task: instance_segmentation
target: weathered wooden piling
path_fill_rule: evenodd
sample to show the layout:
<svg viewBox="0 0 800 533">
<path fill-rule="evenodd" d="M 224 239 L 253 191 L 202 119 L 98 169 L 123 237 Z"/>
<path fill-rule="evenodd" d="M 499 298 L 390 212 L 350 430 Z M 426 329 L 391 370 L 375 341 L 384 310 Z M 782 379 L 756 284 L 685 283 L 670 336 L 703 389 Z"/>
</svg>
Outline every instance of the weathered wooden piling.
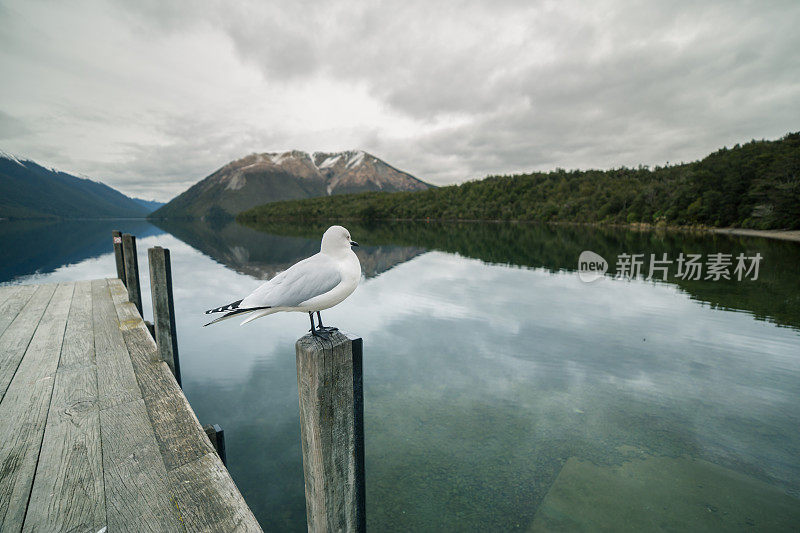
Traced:
<svg viewBox="0 0 800 533">
<path fill-rule="evenodd" d="M 336 531 L 361 532 L 366 530 L 363 407 L 363 340 L 334 330 L 326 341 L 308 334 L 296 342 L 297 372 L 308 532 Z"/>
<path fill-rule="evenodd" d="M 125 267 L 125 271 L 126 285 L 130 302 L 134 303 L 140 315 L 143 315 L 141 294 L 135 236 L 127 233 L 122 235 L 123 255 Z"/>
<path fill-rule="evenodd" d="M 221 460 L 226 467 L 227 467 L 224 431 L 219 424 L 210 424 L 203 427 L 204 430 Z"/>
<path fill-rule="evenodd" d="M 180 386 L 181 378 L 176 330 L 171 270 L 170 254 L 168 249 L 157 246 L 148 250 L 151 292 L 155 330 L 154 338 L 158 346 L 159 355 L 167 364 Z"/>
<path fill-rule="evenodd" d="M 112 236 L 113 246 L 115 257 L 117 277 L 126 285 L 125 269 L 122 236 L 121 232 L 117 230 L 112 230 Z"/>
</svg>

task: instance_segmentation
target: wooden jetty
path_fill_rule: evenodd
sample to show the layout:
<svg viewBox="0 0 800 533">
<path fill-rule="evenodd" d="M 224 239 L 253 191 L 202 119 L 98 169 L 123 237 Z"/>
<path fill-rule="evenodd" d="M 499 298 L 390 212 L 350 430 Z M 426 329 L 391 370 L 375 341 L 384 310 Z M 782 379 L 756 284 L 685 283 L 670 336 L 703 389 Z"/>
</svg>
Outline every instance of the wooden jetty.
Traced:
<svg viewBox="0 0 800 533">
<path fill-rule="evenodd" d="M 63 531 L 96 533 L 106 527 L 108 532 L 183 531 L 262 531 L 191 408 L 140 315 L 140 306 L 130 302 L 128 290 L 119 278 L 53 284 L 0 286 L 0 531 Z"/>
</svg>

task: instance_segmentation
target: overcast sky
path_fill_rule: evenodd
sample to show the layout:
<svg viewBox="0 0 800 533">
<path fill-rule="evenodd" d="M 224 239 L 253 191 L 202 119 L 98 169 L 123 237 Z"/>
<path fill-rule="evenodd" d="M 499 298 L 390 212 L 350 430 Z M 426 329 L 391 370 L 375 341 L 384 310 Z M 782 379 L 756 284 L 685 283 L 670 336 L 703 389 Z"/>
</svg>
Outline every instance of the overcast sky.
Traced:
<svg viewBox="0 0 800 533">
<path fill-rule="evenodd" d="M 542 2 L 530 1 L 440 2 L 405 0 L 397 2 L 223 1 L 0 1 L 0 149 L 106 182 L 131 195 L 167 200 L 227 162 L 253 152 L 363 149 L 425 180 L 444 185 L 497 173 L 550 169 L 651 165 L 694 160 L 719 147 L 758 138 L 777 138 L 800 127 L 800 1 L 762 1 Z"/>
</svg>

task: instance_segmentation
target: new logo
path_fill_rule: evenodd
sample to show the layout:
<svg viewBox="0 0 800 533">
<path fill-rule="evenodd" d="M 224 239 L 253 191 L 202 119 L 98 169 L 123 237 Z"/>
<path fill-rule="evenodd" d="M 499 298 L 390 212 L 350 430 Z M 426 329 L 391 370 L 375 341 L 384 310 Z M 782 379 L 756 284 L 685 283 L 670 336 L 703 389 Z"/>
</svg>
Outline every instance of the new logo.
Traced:
<svg viewBox="0 0 800 533">
<path fill-rule="evenodd" d="M 578 273 L 581 281 L 589 283 L 601 279 L 608 270 L 608 262 L 601 256 L 591 251 L 586 250 L 580 254 L 578 264 Z"/>
</svg>

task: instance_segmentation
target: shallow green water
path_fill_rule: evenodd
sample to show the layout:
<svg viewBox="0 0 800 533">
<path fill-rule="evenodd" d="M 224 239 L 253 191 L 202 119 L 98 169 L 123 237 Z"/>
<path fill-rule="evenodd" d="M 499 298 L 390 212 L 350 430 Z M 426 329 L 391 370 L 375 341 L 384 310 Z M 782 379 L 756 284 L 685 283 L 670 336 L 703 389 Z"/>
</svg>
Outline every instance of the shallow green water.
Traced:
<svg viewBox="0 0 800 533">
<path fill-rule="evenodd" d="M 364 338 L 365 408 L 368 526 L 375 531 L 463 531 L 574 527 L 585 516 L 598 523 L 597 513 L 620 514 L 613 528 L 704 529 L 779 530 L 797 521 L 800 507 L 800 338 L 800 245 L 756 239 L 498 224 L 395 224 L 348 228 L 361 245 L 365 278 L 354 296 L 325 314 L 325 321 Z M 146 247 L 158 244 L 171 249 L 184 389 L 202 423 L 219 423 L 225 428 L 230 471 L 265 530 L 305 530 L 305 518 L 293 342 L 308 329 L 302 314 L 275 315 L 241 328 L 233 321 L 202 329 L 203 310 L 242 297 L 265 278 L 317 250 L 321 227 L 276 225 L 256 230 L 231 224 L 168 224 L 161 228 L 131 221 L 49 225 L 0 224 L 0 244 L 5 251 L 0 282 L 39 282 L 109 276 L 115 271 L 109 254 L 111 226 L 139 234 L 140 265 L 146 265 Z M 591 283 L 581 282 L 575 270 L 582 250 L 593 250 L 614 265 L 618 254 L 730 253 L 762 256 L 758 280 L 658 282 L 607 278 Z M 746 510 L 759 497 L 776 504 L 768 515 Z M 53 244 L 45 248 L 20 245 L 45 239 Z M 724 498 L 712 488 L 727 486 Z M 150 294 L 144 271 L 143 294 Z"/>
</svg>

